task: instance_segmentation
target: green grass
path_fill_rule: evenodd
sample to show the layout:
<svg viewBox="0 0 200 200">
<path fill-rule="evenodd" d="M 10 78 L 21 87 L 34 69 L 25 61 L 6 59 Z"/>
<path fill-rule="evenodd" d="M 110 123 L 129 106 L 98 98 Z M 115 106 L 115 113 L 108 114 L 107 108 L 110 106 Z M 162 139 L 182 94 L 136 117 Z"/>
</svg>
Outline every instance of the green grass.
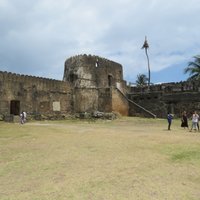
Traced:
<svg viewBox="0 0 200 200">
<path fill-rule="evenodd" d="M 156 119 L 148 119 L 124 117 L 114 121 L 101 121 L 91 122 L 86 120 L 78 121 L 54 121 L 30 122 L 24 125 L 16 124 L 12 124 L 0 122 L 0 200 L 69 200 L 131 200 L 135 199 L 150 200 L 159 200 L 163 199 L 172 200 L 177 199 L 186 200 L 191 199 L 195 200 L 200 199 L 200 133 L 192 133 L 186 130 L 180 129 L 180 120 L 174 120 L 172 126 L 172 131 L 167 131 L 167 124 L 166 120 Z"/>
<path fill-rule="evenodd" d="M 163 152 L 164 152 L 170 157 L 171 161 L 175 162 L 179 162 L 179 163 L 183 162 L 188 163 L 192 163 L 199 164 L 200 166 L 200 146 L 195 145 L 183 145 L 178 144 L 174 145 L 168 146 L 165 148 L 162 147 Z"/>
<path fill-rule="evenodd" d="M 172 160 L 176 161 L 180 161 L 195 160 L 200 160 L 200 150 L 192 150 L 194 151 L 188 150 L 190 151 L 183 151 L 179 153 L 177 153 L 172 156 Z"/>
</svg>

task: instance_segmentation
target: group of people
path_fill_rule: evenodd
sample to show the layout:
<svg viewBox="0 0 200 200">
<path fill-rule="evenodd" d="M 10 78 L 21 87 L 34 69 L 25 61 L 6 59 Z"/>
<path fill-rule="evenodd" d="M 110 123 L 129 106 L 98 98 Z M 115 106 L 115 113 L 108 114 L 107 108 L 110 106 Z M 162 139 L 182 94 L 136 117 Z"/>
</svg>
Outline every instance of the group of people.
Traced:
<svg viewBox="0 0 200 200">
<path fill-rule="evenodd" d="M 22 111 L 20 114 L 20 123 L 23 124 L 26 122 L 27 115 L 25 111 Z"/>
<path fill-rule="evenodd" d="M 198 130 L 199 132 L 199 116 L 195 110 L 194 113 L 193 113 L 191 118 L 192 122 L 192 124 L 190 130 L 191 132 L 192 130 L 196 131 Z M 189 130 L 188 119 L 187 114 L 185 110 L 182 115 L 181 121 L 182 119 L 181 127 L 186 128 L 188 128 Z"/>
<path fill-rule="evenodd" d="M 196 131 L 198 130 L 199 132 L 199 116 L 195 110 L 193 113 L 191 118 L 192 122 L 190 130 L 189 128 L 188 121 L 188 117 L 186 112 L 185 110 L 182 114 L 181 119 L 181 127 L 185 128 L 183 129 L 187 128 L 191 132 L 192 130 Z M 168 123 L 168 130 L 171 130 L 171 122 L 172 124 L 173 115 L 169 113 L 168 113 L 167 117 Z"/>
</svg>

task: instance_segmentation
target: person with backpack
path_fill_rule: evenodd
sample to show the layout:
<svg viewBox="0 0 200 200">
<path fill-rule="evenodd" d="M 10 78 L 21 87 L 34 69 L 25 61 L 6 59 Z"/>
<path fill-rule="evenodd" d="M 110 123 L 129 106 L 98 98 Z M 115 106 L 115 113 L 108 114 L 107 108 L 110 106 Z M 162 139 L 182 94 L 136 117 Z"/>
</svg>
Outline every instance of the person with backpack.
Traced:
<svg viewBox="0 0 200 200">
<path fill-rule="evenodd" d="M 23 110 L 20 114 L 20 123 L 23 124 L 24 124 L 24 117 Z"/>
<path fill-rule="evenodd" d="M 20 123 L 23 124 L 26 122 L 27 115 L 25 111 L 22 111 L 20 114 Z"/>
</svg>

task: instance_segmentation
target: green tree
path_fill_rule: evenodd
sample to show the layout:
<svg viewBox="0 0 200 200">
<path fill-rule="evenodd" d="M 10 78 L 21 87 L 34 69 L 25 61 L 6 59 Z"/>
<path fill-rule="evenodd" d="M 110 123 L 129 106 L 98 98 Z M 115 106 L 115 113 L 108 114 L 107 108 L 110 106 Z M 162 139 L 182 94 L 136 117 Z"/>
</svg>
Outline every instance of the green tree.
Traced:
<svg viewBox="0 0 200 200">
<path fill-rule="evenodd" d="M 136 82 L 137 86 L 142 87 L 147 85 L 148 79 L 146 75 L 144 74 L 139 74 L 138 73 Z"/>
<path fill-rule="evenodd" d="M 196 55 L 195 57 L 194 55 L 194 61 L 189 62 L 187 67 L 184 69 L 184 73 L 187 74 L 185 73 L 189 73 L 189 77 L 188 80 L 200 80 L 200 55 Z"/>
</svg>

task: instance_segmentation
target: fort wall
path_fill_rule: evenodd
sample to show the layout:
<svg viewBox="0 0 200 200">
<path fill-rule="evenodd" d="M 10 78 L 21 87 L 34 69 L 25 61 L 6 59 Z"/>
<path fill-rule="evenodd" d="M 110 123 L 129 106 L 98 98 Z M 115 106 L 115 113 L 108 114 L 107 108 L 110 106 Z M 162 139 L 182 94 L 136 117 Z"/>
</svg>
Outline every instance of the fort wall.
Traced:
<svg viewBox="0 0 200 200">
<path fill-rule="evenodd" d="M 129 89 L 130 93 L 128 95 L 130 99 L 153 113 L 157 115 L 157 117 L 165 118 L 168 112 L 174 113 L 176 117 L 180 117 L 182 112 L 186 110 L 189 116 L 196 110 L 200 113 L 200 83 L 197 81 L 183 81 L 185 82 L 169 83 L 165 83 L 157 85 L 152 85 L 149 91 L 147 87 L 140 88 L 142 87 L 130 87 Z M 131 105 L 130 108 L 130 115 L 143 115 L 142 110 L 138 109 Z M 132 112 L 132 107 L 134 109 Z"/>
<path fill-rule="evenodd" d="M 114 111 L 119 112 L 124 115 L 127 115 L 128 105 L 127 103 L 120 105 L 127 108 L 120 109 L 119 102 L 123 103 L 122 97 L 114 92 L 116 87 L 120 87 L 121 90 L 125 90 L 126 86 L 126 82 L 123 79 L 123 71 L 122 66 L 118 63 L 102 58 L 98 56 L 84 55 L 79 55 L 70 58 L 65 61 L 65 68 L 64 73 L 63 80 L 70 82 L 75 91 L 74 95 L 75 111 L 80 112 L 86 111 L 87 112 L 98 110 L 104 112 L 110 112 Z"/>
<path fill-rule="evenodd" d="M 123 72 L 122 67 L 123 66 L 118 63 L 97 56 L 85 55 L 80 55 L 69 58 L 65 62 L 65 68 L 64 73 L 63 80 L 71 82 L 73 86 L 84 87 L 92 87 L 103 88 L 107 87 L 114 86 L 116 82 L 121 82 L 123 79 Z"/>
<path fill-rule="evenodd" d="M 126 82 L 123 78 L 123 69 L 121 64 L 109 60 L 98 56 L 86 55 L 85 54 L 71 57 L 65 61 L 65 66 L 64 70 L 63 81 L 39 77 L 23 75 L 7 72 L 0 71 L 0 115 L 18 115 L 23 110 L 27 112 L 31 116 L 49 116 L 53 118 L 53 116 L 65 116 L 75 113 L 92 112 L 96 111 L 105 112 L 117 112 L 122 115 L 139 116 L 155 116 L 165 118 L 168 111 L 174 113 L 178 118 L 184 110 L 191 114 L 196 109 L 200 114 L 200 82 L 196 81 L 172 83 L 167 83 L 152 85 L 149 87 L 135 87 L 127 86 Z"/>
<path fill-rule="evenodd" d="M 116 110 L 114 111 L 117 112 L 124 116 L 128 116 L 129 114 L 129 103 L 125 97 L 124 99 L 124 96 L 116 89 L 114 90 L 113 88 L 112 93 L 112 110 Z"/>
<path fill-rule="evenodd" d="M 0 113 L 4 115 L 10 115 L 8 114 L 18 115 L 22 110 L 26 111 L 30 115 L 41 115 L 39 114 L 48 115 L 61 114 L 65 114 L 73 112 L 72 101 L 72 90 L 70 85 L 66 82 L 50 79 L 38 77 L 17 74 L 8 72 L 4 72 L 0 71 Z"/>
<path fill-rule="evenodd" d="M 169 93 L 186 92 L 200 92 L 200 82 L 198 81 L 180 81 L 182 82 L 177 82 L 165 83 L 153 85 L 150 86 L 150 90 L 148 90 L 148 87 L 130 87 L 130 93 L 134 94 L 138 94 L 142 92 L 143 93 L 156 92 Z"/>
</svg>

